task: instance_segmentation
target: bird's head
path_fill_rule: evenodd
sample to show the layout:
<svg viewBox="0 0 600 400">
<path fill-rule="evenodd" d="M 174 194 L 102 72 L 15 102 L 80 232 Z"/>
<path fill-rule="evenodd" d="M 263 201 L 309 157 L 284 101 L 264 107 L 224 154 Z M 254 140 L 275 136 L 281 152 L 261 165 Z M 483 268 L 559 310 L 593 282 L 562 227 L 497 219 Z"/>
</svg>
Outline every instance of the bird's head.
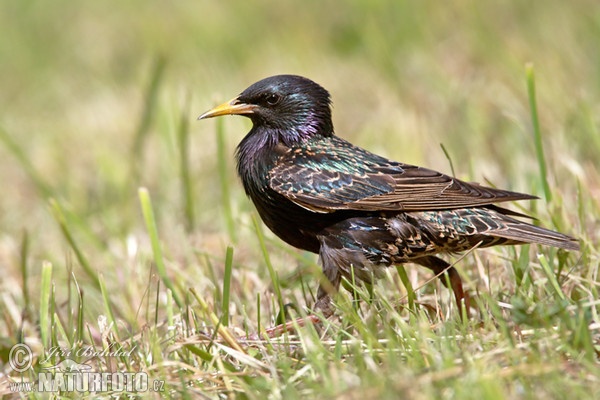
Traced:
<svg viewBox="0 0 600 400">
<path fill-rule="evenodd" d="M 255 128 L 249 134 L 268 135 L 271 142 L 282 142 L 288 146 L 318 135 L 329 136 L 333 134 L 329 93 L 321 86 L 306 78 L 294 75 L 278 75 L 263 79 L 253 84 L 235 98 L 212 109 L 201 115 L 198 119 L 202 119 L 225 115 L 242 115 L 251 119 Z"/>
</svg>

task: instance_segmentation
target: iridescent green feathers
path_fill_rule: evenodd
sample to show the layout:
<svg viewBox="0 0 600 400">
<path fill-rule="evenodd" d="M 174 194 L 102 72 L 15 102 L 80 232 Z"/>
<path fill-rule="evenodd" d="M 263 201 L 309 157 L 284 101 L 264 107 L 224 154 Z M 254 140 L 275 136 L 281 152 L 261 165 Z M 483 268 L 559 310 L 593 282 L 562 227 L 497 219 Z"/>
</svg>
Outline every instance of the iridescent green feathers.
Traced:
<svg viewBox="0 0 600 400">
<path fill-rule="evenodd" d="M 317 138 L 305 143 L 300 143 L 279 158 L 268 174 L 269 186 L 278 192 L 301 206 L 317 211 L 326 212 L 343 209 L 371 211 L 417 211 L 464 208 L 514 200 L 535 199 L 530 195 L 485 187 L 471 183 L 467 183 L 432 170 L 388 160 L 351 144 L 343 139 L 334 136 Z"/>
</svg>

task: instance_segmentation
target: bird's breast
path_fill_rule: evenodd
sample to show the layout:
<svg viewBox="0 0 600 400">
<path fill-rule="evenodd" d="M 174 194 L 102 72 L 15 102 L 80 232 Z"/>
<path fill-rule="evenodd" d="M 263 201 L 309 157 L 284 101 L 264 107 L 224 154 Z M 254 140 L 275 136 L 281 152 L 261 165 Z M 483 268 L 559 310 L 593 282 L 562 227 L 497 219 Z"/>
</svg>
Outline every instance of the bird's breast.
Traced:
<svg viewBox="0 0 600 400">
<path fill-rule="evenodd" d="M 281 195 L 267 188 L 263 188 L 257 193 L 250 187 L 249 195 L 255 206 L 262 220 L 272 232 L 285 242 L 297 248 L 315 253 L 319 253 L 319 243 L 317 239 L 317 235 L 323 228 L 323 220 L 320 219 L 311 212 L 300 207 Z"/>
<path fill-rule="evenodd" d="M 279 157 L 290 149 L 282 145 L 268 146 L 249 134 L 240 144 L 237 154 L 238 168 L 238 174 L 243 184 L 246 193 L 254 204 L 262 220 L 273 233 L 290 245 L 305 250 L 317 253 L 319 249 L 319 243 L 316 237 L 316 231 L 320 223 L 308 212 L 276 192 L 269 187 L 269 172 L 276 164 Z"/>
</svg>

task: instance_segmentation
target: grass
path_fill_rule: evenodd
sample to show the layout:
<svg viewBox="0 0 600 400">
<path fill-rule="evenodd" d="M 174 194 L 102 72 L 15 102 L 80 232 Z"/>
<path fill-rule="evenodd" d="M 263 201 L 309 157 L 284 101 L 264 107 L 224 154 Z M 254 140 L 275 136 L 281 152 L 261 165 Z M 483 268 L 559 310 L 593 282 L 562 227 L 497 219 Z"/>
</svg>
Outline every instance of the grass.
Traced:
<svg viewBox="0 0 600 400">
<path fill-rule="evenodd" d="M 487 399 L 600 398 L 599 232 L 600 210 L 599 137 L 600 61 L 596 47 L 600 31 L 600 8 L 592 0 L 496 3 L 467 0 L 443 8 L 427 2 L 349 1 L 345 4 L 308 2 L 300 7 L 292 2 L 166 3 L 135 0 L 124 4 L 7 1 L 1 2 L 0 73 L 0 181 L 5 189 L 0 197 L 0 394 L 10 393 L 9 382 L 35 380 L 42 369 L 66 358 L 50 352 L 59 347 L 96 371 L 146 372 L 150 380 L 164 382 L 163 391 L 142 393 L 154 397 L 327 398 Z M 348 281 L 336 301 L 336 316 L 317 327 L 307 326 L 276 339 L 245 339 L 275 324 L 286 312 L 297 318 L 314 302 L 320 271 L 315 256 L 288 247 L 264 228 L 236 178 L 232 152 L 250 125 L 243 118 L 196 122 L 195 117 L 214 105 L 227 100 L 258 79 L 276 73 L 299 73 L 320 82 L 333 93 L 336 133 L 357 144 L 388 157 L 437 169 L 461 178 L 539 195 L 544 199 L 510 206 L 538 217 L 538 224 L 580 237 L 581 253 L 531 246 L 484 249 L 447 258 L 461 273 L 478 309 L 471 320 L 462 320 L 450 293 L 426 271 L 411 265 L 385 270 L 385 277 L 369 288 Z M 20 374 L 9 367 L 9 351 L 18 342 L 32 348 L 33 368 Z"/>
</svg>

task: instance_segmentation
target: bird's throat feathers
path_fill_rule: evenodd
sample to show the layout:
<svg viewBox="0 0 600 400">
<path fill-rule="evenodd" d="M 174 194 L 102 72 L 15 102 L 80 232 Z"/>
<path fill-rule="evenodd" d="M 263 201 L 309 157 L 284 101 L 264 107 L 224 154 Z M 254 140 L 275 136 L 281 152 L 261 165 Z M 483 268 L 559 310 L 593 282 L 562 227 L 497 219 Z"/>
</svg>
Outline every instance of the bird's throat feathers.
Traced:
<svg viewBox="0 0 600 400">
<path fill-rule="evenodd" d="M 248 185 L 255 185 L 266 179 L 266 175 L 271 164 L 275 159 L 273 150 L 278 142 L 277 135 L 271 130 L 263 129 L 265 128 L 255 126 L 244 138 L 237 147 L 236 152 L 237 167 L 238 173 L 245 187 L 247 194 L 251 191 Z"/>
</svg>

